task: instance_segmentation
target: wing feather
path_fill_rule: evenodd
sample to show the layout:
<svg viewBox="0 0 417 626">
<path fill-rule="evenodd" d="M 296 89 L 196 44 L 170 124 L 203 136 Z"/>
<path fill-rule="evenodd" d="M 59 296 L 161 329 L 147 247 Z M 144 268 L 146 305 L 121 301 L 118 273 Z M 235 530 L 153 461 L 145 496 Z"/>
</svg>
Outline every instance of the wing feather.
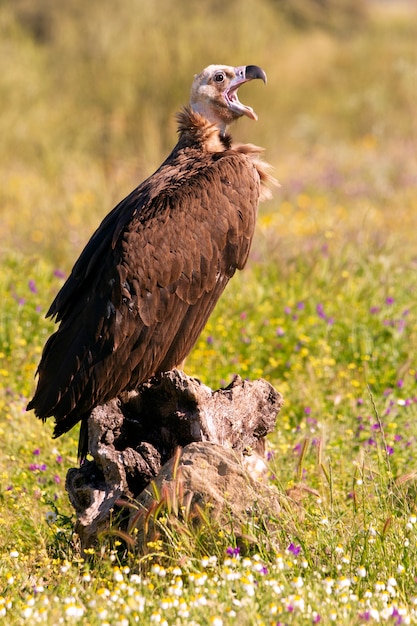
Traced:
<svg viewBox="0 0 417 626">
<path fill-rule="evenodd" d="M 96 406 L 145 380 L 157 372 L 170 369 L 183 360 L 192 348 L 230 277 L 246 263 L 254 228 L 260 183 L 258 173 L 248 156 L 230 150 L 214 155 L 190 151 L 178 153 L 116 207 L 103 221 L 78 259 L 69 278 L 53 302 L 48 314 L 56 316 L 61 325 L 45 346 L 39 369 L 38 388 L 30 405 L 40 417 L 56 416 L 56 435 L 64 432 Z"/>
</svg>

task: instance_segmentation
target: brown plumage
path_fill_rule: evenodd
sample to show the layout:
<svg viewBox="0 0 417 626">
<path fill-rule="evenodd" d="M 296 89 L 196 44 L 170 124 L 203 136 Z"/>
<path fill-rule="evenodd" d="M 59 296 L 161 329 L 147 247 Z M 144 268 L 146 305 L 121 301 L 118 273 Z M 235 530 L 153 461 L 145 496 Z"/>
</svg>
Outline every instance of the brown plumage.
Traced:
<svg viewBox="0 0 417 626">
<path fill-rule="evenodd" d="M 257 77 L 267 81 L 263 70 L 255 66 L 238 67 L 208 66 L 193 82 L 190 105 L 178 114 L 179 140 L 174 149 L 158 170 L 125 198 L 108 214 L 85 247 L 67 280 L 53 302 L 47 314 L 55 318 L 60 327 L 46 342 L 38 369 L 38 386 L 29 406 L 42 420 L 55 416 L 54 436 L 60 436 L 82 419 L 79 454 L 83 458 L 86 454 L 86 422 L 92 409 L 129 390 L 156 374 L 177 367 L 188 355 L 231 276 L 246 263 L 254 230 L 258 202 L 268 181 L 267 165 L 258 158 L 261 150 L 253 145 L 233 145 L 226 126 L 242 115 L 257 119 L 252 109 L 240 103 L 236 94 L 239 85 Z"/>
</svg>

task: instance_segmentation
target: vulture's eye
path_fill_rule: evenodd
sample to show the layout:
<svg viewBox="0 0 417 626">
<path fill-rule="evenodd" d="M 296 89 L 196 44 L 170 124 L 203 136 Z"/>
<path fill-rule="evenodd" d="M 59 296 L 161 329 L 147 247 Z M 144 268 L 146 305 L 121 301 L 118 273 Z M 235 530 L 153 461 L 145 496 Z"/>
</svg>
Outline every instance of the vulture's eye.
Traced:
<svg viewBox="0 0 417 626">
<path fill-rule="evenodd" d="M 216 74 L 214 78 L 216 82 L 220 83 L 224 81 L 224 73 L 220 72 Z"/>
</svg>

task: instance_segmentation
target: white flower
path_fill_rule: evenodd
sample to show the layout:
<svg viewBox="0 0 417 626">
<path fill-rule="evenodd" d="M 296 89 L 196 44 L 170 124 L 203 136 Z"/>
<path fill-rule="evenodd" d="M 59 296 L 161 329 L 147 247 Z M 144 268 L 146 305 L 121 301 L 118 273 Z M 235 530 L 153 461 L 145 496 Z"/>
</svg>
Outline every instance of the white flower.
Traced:
<svg viewBox="0 0 417 626">
<path fill-rule="evenodd" d="M 302 577 L 298 577 L 294 579 L 293 579 L 292 583 L 294 587 L 298 589 L 303 587 L 304 583 Z"/>
<path fill-rule="evenodd" d="M 71 617 L 82 617 L 84 610 L 82 607 L 71 603 L 66 607 L 65 612 L 66 616 Z"/>
<path fill-rule="evenodd" d="M 53 511 L 47 511 L 45 515 L 45 519 L 48 524 L 53 524 L 57 519 L 57 514 Z"/>
<path fill-rule="evenodd" d="M 113 572 L 113 578 L 115 582 L 122 582 L 123 580 L 123 575 L 119 568 L 115 568 Z"/>
</svg>

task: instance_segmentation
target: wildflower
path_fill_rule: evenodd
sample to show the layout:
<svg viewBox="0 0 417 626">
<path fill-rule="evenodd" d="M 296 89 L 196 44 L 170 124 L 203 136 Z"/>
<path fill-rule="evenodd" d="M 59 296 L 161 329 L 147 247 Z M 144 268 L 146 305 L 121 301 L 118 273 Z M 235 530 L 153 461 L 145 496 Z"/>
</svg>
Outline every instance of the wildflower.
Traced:
<svg viewBox="0 0 417 626">
<path fill-rule="evenodd" d="M 240 548 L 238 547 L 229 547 L 226 549 L 226 553 L 230 556 L 233 556 L 238 557 L 240 554 Z"/>
<path fill-rule="evenodd" d="M 387 591 L 391 594 L 389 595 L 394 596 L 396 595 L 396 592 L 395 587 L 397 586 L 397 582 L 394 577 L 390 577 L 387 581 Z"/>
<path fill-rule="evenodd" d="M 357 570 L 357 575 L 361 578 L 365 578 L 367 574 L 366 568 L 363 566 L 359 566 Z"/>
<path fill-rule="evenodd" d="M 165 577 L 166 575 L 166 571 L 164 568 L 157 564 L 154 564 L 152 567 L 152 573 L 155 574 L 160 577 Z"/>
<path fill-rule="evenodd" d="M 290 602 L 287 606 L 287 610 L 290 612 L 294 612 L 294 609 L 298 609 L 302 612 L 303 612 L 305 607 L 305 602 L 304 600 L 301 596 L 297 595 L 295 596 L 290 596 Z"/>
<path fill-rule="evenodd" d="M 113 578 L 115 582 L 122 582 L 123 580 L 123 575 L 119 568 L 117 566 L 113 571 Z"/>
<path fill-rule="evenodd" d="M 140 584 L 142 581 L 142 579 L 140 575 L 136 574 L 132 574 L 130 577 L 130 582 L 133 584 Z"/>
<path fill-rule="evenodd" d="M 323 580 L 323 583 L 326 593 L 330 595 L 332 593 L 332 589 L 335 581 L 331 578 L 328 577 Z"/>
<path fill-rule="evenodd" d="M 73 603 L 69 603 L 65 610 L 65 614 L 69 617 L 82 617 L 84 611 L 83 607 L 77 605 Z"/>
<path fill-rule="evenodd" d="M 287 551 L 294 555 L 294 556 L 298 556 L 301 550 L 301 546 L 295 544 L 291 542 L 287 549 Z"/>
<path fill-rule="evenodd" d="M 351 581 L 349 578 L 342 576 L 344 577 L 340 577 L 337 582 L 339 590 L 340 589 L 344 589 L 350 587 L 351 583 Z"/>
<path fill-rule="evenodd" d="M 278 611 L 278 608 L 276 604 L 272 603 L 269 606 L 270 613 L 271 615 L 275 615 Z"/>
<path fill-rule="evenodd" d="M 55 512 L 53 511 L 48 511 L 45 515 L 45 519 L 48 524 L 51 524 L 55 522 L 57 518 L 57 516 Z"/>
<path fill-rule="evenodd" d="M 28 606 L 24 606 L 22 612 L 22 614 L 24 618 L 28 618 L 31 617 L 33 611 L 32 607 Z"/>
</svg>

